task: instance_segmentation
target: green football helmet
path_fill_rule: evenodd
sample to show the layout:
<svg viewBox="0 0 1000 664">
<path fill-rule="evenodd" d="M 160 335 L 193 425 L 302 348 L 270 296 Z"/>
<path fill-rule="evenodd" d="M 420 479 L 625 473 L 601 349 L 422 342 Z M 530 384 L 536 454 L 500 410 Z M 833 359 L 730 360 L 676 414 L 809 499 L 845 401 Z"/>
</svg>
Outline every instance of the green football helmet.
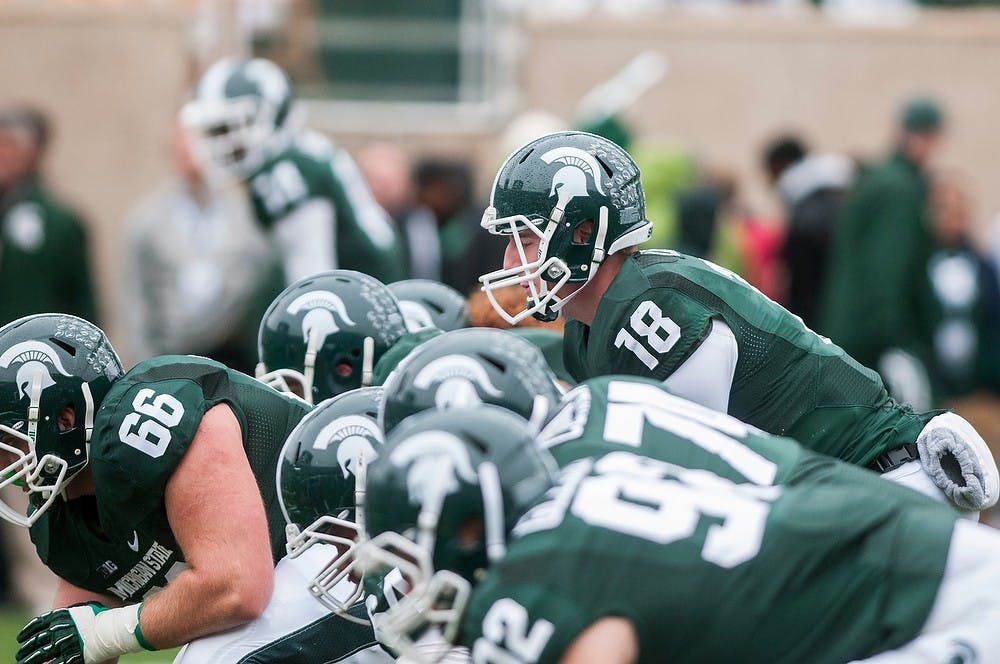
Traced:
<svg viewBox="0 0 1000 664">
<path fill-rule="evenodd" d="M 373 368 L 378 359 L 407 331 L 397 301 L 382 283 L 370 276 L 350 270 L 333 270 L 308 277 L 288 286 L 270 305 L 261 322 L 258 338 L 259 363 L 256 374 L 257 378 L 283 391 L 294 392 L 294 384 L 300 388 L 302 398 L 312 404 L 353 389 L 370 385 Z"/>
<path fill-rule="evenodd" d="M 182 123 L 189 132 L 197 157 L 210 175 L 223 174 L 231 178 L 243 179 L 254 174 L 267 159 L 284 149 L 301 127 L 301 115 L 294 103 L 292 86 L 287 76 L 276 64 L 264 59 L 245 60 L 225 58 L 212 65 L 203 75 L 196 89 L 194 99 L 183 107 L 180 115 Z"/>
<path fill-rule="evenodd" d="M 276 473 L 279 504 L 286 522 L 287 550 L 290 557 L 297 557 L 316 543 L 337 545 L 339 555 L 314 578 L 309 587 L 314 596 L 327 607 L 348 617 L 347 611 L 361 595 L 360 584 L 349 598 L 343 597 L 333 589 L 344 578 L 335 562 L 352 550 L 358 539 L 359 510 L 363 507 L 365 465 L 377 457 L 383 444 L 383 435 L 376 421 L 378 406 L 382 392 L 382 387 L 368 387 L 350 391 L 318 404 L 295 428 L 284 444 Z"/>
<path fill-rule="evenodd" d="M 459 292 L 442 283 L 424 279 L 411 279 L 392 283 L 387 286 L 399 302 L 408 331 L 413 332 L 432 327 L 445 331 L 468 327 L 470 320 L 466 301 Z"/>
<path fill-rule="evenodd" d="M 439 629 L 448 643 L 455 639 L 472 585 L 480 579 L 490 563 L 505 555 L 507 537 L 517 521 L 556 484 L 555 462 L 535 444 L 535 429 L 515 413 L 493 406 L 481 405 L 475 408 L 443 412 L 426 412 L 409 419 L 389 435 L 382 454 L 368 468 L 365 529 L 368 539 L 357 551 L 359 566 L 366 575 L 389 568 L 398 568 L 409 590 L 379 619 L 379 631 L 387 646 L 402 655 L 415 656 L 415 642 L 429 629 Z"/>
<path fill-rule="evenodd" d="M 497 313 L 513 325 L 531 315 L 542 321 L 554 320 L 563 306 L 577 291 L 560 296 L 567 283 L 587 283 L 606 256 L 649 240 L 653 225 L 646 218 L 644 195 L 638 167 L 628 153 L 614 143 L 597 135 L 576 131 L 562 131 L 534 139 L 513 153 L 499 169 L 492 188 L 490 202 L 480 224 L 491 233 L 509 236 L 517 251 L 520 265 L 494 271 L 480 277 L 483 288 Z M 525 308 L 512 316 L 496 300 L 494 290 L 513 285 L 525 286 L 529 293 Z M 540 242 L 537 256 L 527 256 L 519 232 L 535 233 Z M 573 240 L 577 229 L 586 222 L 594 223 L 589 237 L 582 241 Z"/>
<path fill-rule="evenodd" d="M 561 396 L 556 380 L 539 349 L 531 343 L 511 333 L 491 328 L 470 328 L 444 333 L 417 346 L 387 378 L 378 420 L 387 434 L 409 415 L 431 409 L 443 410 L 485 403 L 503 407 L 539 424 L 543 423 L 555 408 Z"/>
<path fill-rule="evenodd" d="M 71 481 L 87 464 L 95 414 L 114 381 L 124 374 L 120 360 L 101 330 L 83 319 L 61 314 L 38 314 L 19 319 L 0 328 L 0 455 L 11 460 L 0 472 L 0 488 L 14 483 L 27 488 L 30 502 L 28 515 L 22 514 L 0 498 L 0 516 L 14 524 L 29 527 L 43 515 Z M 67 406 L 73 409 L 73 426 L 60 425 L 61 415 Z"/>
</svg>

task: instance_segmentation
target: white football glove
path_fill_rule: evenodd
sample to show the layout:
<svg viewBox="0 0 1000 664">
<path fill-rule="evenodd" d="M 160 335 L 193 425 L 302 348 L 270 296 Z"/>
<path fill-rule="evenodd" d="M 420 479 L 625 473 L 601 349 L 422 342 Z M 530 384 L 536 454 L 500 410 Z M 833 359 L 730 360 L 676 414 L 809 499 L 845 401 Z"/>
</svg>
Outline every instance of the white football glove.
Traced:
<svg viewBox="0 0 1000 664">
<path fill-rule="evenodd" d="M 925 472 L 953 503 L 966 510 L 981 510 L 996 505 L 1000 488 L 1000 476 L 993 455 L 983 439 L 964 418 L 950 412 L 936 416 L 927 423 L 916 440 L 921 464 Z"/>
</svg>

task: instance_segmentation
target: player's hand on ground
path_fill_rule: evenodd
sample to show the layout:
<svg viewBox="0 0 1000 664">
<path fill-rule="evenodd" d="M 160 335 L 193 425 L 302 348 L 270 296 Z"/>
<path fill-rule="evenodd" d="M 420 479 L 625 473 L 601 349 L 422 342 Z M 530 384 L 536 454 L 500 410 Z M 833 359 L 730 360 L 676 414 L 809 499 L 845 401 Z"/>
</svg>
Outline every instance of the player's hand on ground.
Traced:
<svg viewBox="0 0 1000 664">
<path fill-rule="evenodd" d="M 96 615 L 109 607 L 94 602 L 49 612 L 32 619 L 18 634 L 17 641 L 21 645 L 15 656 L 17 664 L 41 664 L 46 661 L 55 664 L 89 664 L 93 661 L 85 658 L 87 638 L 94 628 Z"/>
</svg>

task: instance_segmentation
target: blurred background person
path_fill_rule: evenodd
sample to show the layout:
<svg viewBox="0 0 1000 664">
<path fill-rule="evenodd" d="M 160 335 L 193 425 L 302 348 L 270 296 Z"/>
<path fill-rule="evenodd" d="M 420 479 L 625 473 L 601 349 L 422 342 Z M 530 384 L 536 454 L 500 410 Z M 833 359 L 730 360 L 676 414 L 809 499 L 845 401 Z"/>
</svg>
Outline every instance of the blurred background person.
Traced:
<svg viewBox="0 0 1000 664">
<path fill-rule="evenodd" d="M 894 149 L 884 160 L 862 171 L 845 200 L 836 227 L 818 329 L 863 364 L 880 372 L 892 396 L 919 409 L 932 408 L 934 397 L 930 374 L 933 327 L 938 303 L 932 291 L 926 268 L 935 244 L 929 218 L 928 166 L 941 147 L 943 117 L 937 102 L 924 97 L 908 100 L 898 115 L 898 132 Z"/>
<path fill-rule="evenodd" d="M 996 394 L 1000 385 L 1000 290 L 994 266 L 975 247 L 972 236 L 972 209 L 967 183 L 957 172 L 945 172 L 934 176 L 932 180 L 931 215 L 937 247 L 931 255 L 927 269 L 940 310 L 940 316 L 933 333 L 934 362 L 932 367 L 942 401 L 986 391 Z"/>
<path fill-rule="evenodd" d="M 398 228 L 405 248 L 409 277 L 419 279 L 440 280 L 442 271 L 441 258 L 441 244 L 438 232 L 438 222 L 431 210 L 417 201 L 412 161 L 407 153 L 397 145 L 387 142 L 372 142 L 357 152 L 358 164 L 369 186 L 376 201 L 392 217 Z"/>
<path fill-rule="evenodd" d="M 124 251 L 121 327 L 126 336 L 125 352 L 134 362 L 165 354 L 195 354 L 213 359 L 251 375 L 257 362 L 256 336 L 261 315 L 283 285 L 279 264 L 261 229 L 254 223 L 244 194 L 237 186 L 210 187 L 192 156 L 187 134 L 178 126 L 170 138 L 170 158 L 175 176 L 134 207 L 128 222 L 128 243 Z"/>
<path fill-rule="evenodd" d="M 429 210 L 436 222 L 440 245 L 441 276 L 440 281 L 464 294 L 479 290 L 478 278 L 501 263 L 506 241 L 501 237 L 492 235 L 482 230 L 479 224 L 485 205 L 476 200 L 473 189 L 473 175 L 471 166 L 463 160 L 435 157 L 427 157 L 418 162 L 415 169 L 416 195 L 418 203 Z M 429 243 L 429 236 L 424 232 L 421 244 Z"/>
<path fill-rule="evenodd" d="M 57 311 L 73 314 L 99 323 L 90 271 L 86 225 L 79 213 L 62 201 L 49 187 L 42 175 L 42 166 L 50 136 L 50 127 L 46 115 L 35 108 L 0 108 L 0 324 L 34 313 Z"/>
<path fill-rule="evenodd" d="M 86 226 L 80 214 L 60 200 L 44 180 L 41 170 L 50 137 L 50 125 L 44 112 L 28 107 L 0 108 L 0 325 L 33 313 L 60 311 L 94 320 L 98 317 L 90 271 Z M 0 548 L 0 563 L 6 573 L 8 597 L 19 607 L 37 612 L 50 606 L 55 594 L 56 577 L 41 564 L 25 530 L 5 523 L 2 527 L 3 544 Z M 26 507 L 26 497 L 17 486 L 4 488 L 4 498 L 19 509 Z"/>
<path fill-rule="evenodd" d="M 833 154 L 810 155 L 807 145 L 799 137 L 792 134 L 785 134 L 772 139 L 764 148 L 763 163 L 768 179 L 781 201 L 785 220 L 785 235 L 781 250 L 781 259 L 785 268 L 787 284 L 784 304 L 791 311 L 800 316 L 807 325 L 813 328 L 817 327 L 817 312 L 823 287 L 831 241 L 844 194 L 853 179 L 853 165 L 847 157 Z"/>
</svg>

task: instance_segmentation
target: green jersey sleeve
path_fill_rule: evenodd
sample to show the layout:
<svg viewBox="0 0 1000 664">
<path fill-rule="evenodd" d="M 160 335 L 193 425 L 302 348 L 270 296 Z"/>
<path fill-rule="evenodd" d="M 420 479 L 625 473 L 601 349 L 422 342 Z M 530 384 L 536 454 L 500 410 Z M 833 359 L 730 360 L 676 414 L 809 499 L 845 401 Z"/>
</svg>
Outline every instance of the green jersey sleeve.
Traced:
<svg viewBox="0 0 1000 664">
<path fill-rule="evenodd" d="M 307 135 L 266 163 L 250 180 L 249 187 L 253 209 L 260 224 L 269 230 L 310 201 L 325 200 L 330 204 L 334 218 L 337 267 L 360 271 L 371 275 L 386 283 L 406 278 L 405 262 L 396 229 L 386 213 L 379 207 L 350 156 L 344 151 L 313 135 Z"/>
<path fill-rule="evenodd" d="M 144 515 L 161 507 L 166 484 L 192 442 L 205 412 L 214 404 L 206 399 L 200 385 L 189 380 L 175 379 L 150 382 L 123 382 L 120 389 L 113 389 L 101 409 L 95 423 L 94 446 L 101 463 L 94 466 L 95 484 L 100 488 L 115 487 L 100 497 L 104 503 L 128 507 L 133 513 Z"/>
</svg>

